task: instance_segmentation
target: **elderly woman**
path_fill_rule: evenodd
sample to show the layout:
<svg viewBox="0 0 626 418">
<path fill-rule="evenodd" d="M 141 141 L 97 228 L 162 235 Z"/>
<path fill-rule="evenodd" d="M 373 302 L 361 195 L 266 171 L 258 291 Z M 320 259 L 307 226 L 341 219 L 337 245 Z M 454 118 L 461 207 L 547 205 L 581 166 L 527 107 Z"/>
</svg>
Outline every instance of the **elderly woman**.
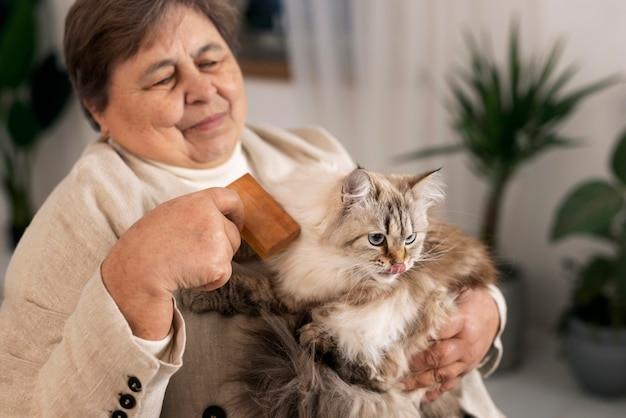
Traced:
<svg viewBox="0 0 626 418">
<path fill-rule="evenodd" d="M 74 168 L 46 200 L 15 251 L 6 276 L 5 300 L 0 311 L 0 414 L 4 416 L 171 417 L 237 416 L 237 411 L 229 411 L 229 399 L 241 388 L 227 381 L 230 357 L 237 342 L 236 322 L 248 319 L 236 317 L 228 319 L 216 314 L 193 315 L 174 300 L 175 291 L 186 288 L 216 289 L 229 280 L 233 255 L 239 246 L 243 213 L 238 194 L 222 187 L 249 172 L 270 191 L 296 166 L 329 159 L 349 168 L 354 164 L 338 142 L 321 130 L 303 129 L 290 132 L 267 126 L 245 127 L 246 102 L 242 76 L 235 57 L 236 15 L 226 0 L 77 0 L 67 15 L 65 39 L 66 64 L 78 98 L 101 137 L 88 146 Z M 493 369 L 498 359 L 497 334 L 504 307 L 498 292 L 468 291 L 460 302 L 458 314 L 429 353 L 415 359 L 415 373 L 404 381 L 408 390 L 442 381 L 442 389 L 429 397 L 459 385 L 467 413 L 482 417 L 500 415 L 485 394 L 482 382 L 461 377 L 482 362 L 484 372 Z"/>
</svg>

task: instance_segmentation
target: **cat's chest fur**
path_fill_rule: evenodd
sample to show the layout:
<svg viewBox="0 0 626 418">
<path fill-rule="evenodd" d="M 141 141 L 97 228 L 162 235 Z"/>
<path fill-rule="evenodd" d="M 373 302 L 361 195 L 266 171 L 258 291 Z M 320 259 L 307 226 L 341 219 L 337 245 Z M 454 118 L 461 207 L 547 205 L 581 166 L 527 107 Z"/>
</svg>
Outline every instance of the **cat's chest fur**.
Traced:
<svg viewBox="0 0 626 418">
<path fill-rule="evenodd" d="M 348 358 L 356 358 L 361 357 L 377 367 L 393 348 L 397 348 L 404 341 L 412 330 L 411 324 L 415 323 L 419 314 L 426 308 L 426 293 L 423 298 L 416 299 L 414 292 L 402 283 L 394 288 L 389 294 L 369 300 L 366 304 L 353 303 L 353 300 L 327 303 L 312 309 L 312 320 L 332 335 L 339 351 Z M 431 288 L 430 297 L 435 297 L 436 290 Z M 444 289 L 439 289 L 439 297 L 445 294 Z M 416 351 L 426 347 L 414 345 Z M 409 359 L 402 359 L 403 364 Z M 428 334 L 429 338 L 435 337 Z M 448 299 L 444 296 L 442 300 Z M 360 288 L 354 291 L 359 292 Z"/>
</svg>

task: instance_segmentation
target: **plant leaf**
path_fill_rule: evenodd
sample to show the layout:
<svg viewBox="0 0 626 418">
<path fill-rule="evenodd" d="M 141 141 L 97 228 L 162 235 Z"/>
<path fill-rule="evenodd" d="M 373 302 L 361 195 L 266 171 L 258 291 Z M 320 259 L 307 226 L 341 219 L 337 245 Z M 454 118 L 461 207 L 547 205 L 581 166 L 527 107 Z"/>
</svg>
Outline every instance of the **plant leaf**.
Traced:
<svg viewBox="0 0 626 418">
<path fill-rule="evenodd" d="M 571 64 L 561 72 L 552 83 L 552 85 L 545 91 L 544 98 L 546 99 L 553 100 L 564 86 L 572 79 L 579 69 L 577 65 Z"/>
<path fill-rule="evenodd" d="M 574 297 L 577 304 L 586 304 L 590 302 L 601 294 L 605 285 L 609 282 L 612 273 L 613 263 L 605 257 L 597 256 L 590 261 L 580 272 L 579 279 L 576 284 L 574 292 Z"/>
<path fill-rule="evenodd" d="M 71 85 L 66 72 L 57 65 L 57 58 L 54 53 L 50 53 L 37 67 L 33 73 L 31 81 L 31 98 L 36 118 L 42 130 L 50 126 L 64 108 L 64 106 L 71 94 Z"/>
<path fill-rule="evenodd" d="M 536 80 L 535 87 L 538 91 L 542 90 L 547 82 L 551 77 L 552 73 L 564 51 L 565 43 L 563 40 L 560 39 L 555 42 L 541 71 L 538 78 Z"/>
<path fill-rule="evenodd" d="M 587 182 L 574 189 L 565 199 L 558 209 L 551 233 L 552 242 L 573 234 L 593 234 L 607 238 L 613 238 L 607 235 L 613 219 L 619 212 L 623 205 L 623 199 L 618 190 L 608 183 L 600 180 Z"/>
<path fill-rule="evenodd" d="M 405 162 L 418 159 L 426 158 L 439 155 L 445 155 L 458 152 L 465 150 L 465 147 L 459 144 L 455 144 L 451 145 L 447 145 L 429 148 L 412 152 L 394 157 L 394 160 L 398 162 Z"/>
<path fill-rule="evenodd" d="M 531 138 L 526 146 L 517 153 L 516 158 L 513 162 L 520 165 L 528 161 L 551 148 L 574 146 L 580 145 L 580 141 L 572 138 L 568 138 L 548 133 L 550 134 L 541 135 L 537 134 Z"/>
<path fill-rule="evenodd" d="M 34 60 L 36 29 L 33 3 L 29 0 L 25 0 L 15 3 L 12 13 L 6 22 L 6 26 L 0 35 L 0 63 L 4 63 L 0 67 L 0 87 L 5 87 L 14 88 L 18 86 L 28 78 Z"/>
<path fill-rule="evenodd" d="M 15 101 L 9 111 L 7 126 L 12 141 L 16 148 L 21 149 L 30 149 L 35 143 L 39 134 L 39 127 L 32 108 L 19 101 Z"/>
<path fill-rule="evenodd" d="M 626 314 L 626 251 L 622 251 L 617 262 L 615 266 L 614 273 L 616 277 L 617 281 L 617 296 L 618 296 L 621 309 L 625 310 L 623 314 Z"/>
<path fill-rule="evenodd" d="M 623 185 L 626 185 L 626 129 L 621 135 L 616 146 L 612 159 L 612 170 L 616 177 L 620 180 Z"/>
<path fill-rule="evenodd" d="M 509 57 L 510 87 L 510 92 L 513 102 L 517 101 L 518 90 L 521 68 L 520 58 L 519 35 L 519 25 L 516 20 L 511 26 L 511 29 L 509 37 Z"/>
</svg>

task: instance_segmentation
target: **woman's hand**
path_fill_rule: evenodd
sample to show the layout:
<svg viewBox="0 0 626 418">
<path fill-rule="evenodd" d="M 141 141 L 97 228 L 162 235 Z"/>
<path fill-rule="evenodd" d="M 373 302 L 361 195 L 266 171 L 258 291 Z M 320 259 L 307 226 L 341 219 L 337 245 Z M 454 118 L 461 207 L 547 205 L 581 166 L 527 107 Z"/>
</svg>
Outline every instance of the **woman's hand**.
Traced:
<svg viewBox="0 0 626 418">
<path fill-rule="evenodd" d="M 428 387 L 439 384 L 438 389 L 426 393 L 426 400 L 431 402 L 460 383 L 462 377 L 477 367 L 489 350 L 499 329 L 499 311 L 493 298 L 486 289 L 468 289 L 461 294 L 457 300 L 457 311 L 453 314 L 450 324 L 440 331 L 438 335 L 439 339 L 429 350 L 421 353 L 412 359 L 411 368 L 411 375 L 402 380 L 406 390 Z"/>
<path fill-rule="evenodd" d="M 173 316 L 172 291 L 183 288 L 197 288 L 212 290 L 220 287 L 230 279 L 232 258 L 240 244 L 240 230 L 243 223 L 243 206 L 236 192 L 221 188 L 212 188 L 180 197 L 161 204 L 130 227 L 118 241 L 102 264 L 102 276 L 104 284 L 129 324 L 135 336 L 146 339 L 158 340 L 164 338 L 170 329 Z"/>
</svg>

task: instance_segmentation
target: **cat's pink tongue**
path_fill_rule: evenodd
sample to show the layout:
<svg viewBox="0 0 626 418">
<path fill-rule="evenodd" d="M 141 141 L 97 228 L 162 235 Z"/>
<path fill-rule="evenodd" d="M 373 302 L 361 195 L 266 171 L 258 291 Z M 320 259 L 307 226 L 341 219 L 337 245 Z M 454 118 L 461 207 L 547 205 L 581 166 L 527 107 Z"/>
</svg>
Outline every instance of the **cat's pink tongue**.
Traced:
<svg viewBox="0 0 626 418">
<path fill-rule="evenodd" d="M 388 274 L 401 274 L 405 272 L 406 270 L 406 265 L 403 263 L 398 263 L 396 264 L 392 264 L 388 271 Z"/>
</svg>

